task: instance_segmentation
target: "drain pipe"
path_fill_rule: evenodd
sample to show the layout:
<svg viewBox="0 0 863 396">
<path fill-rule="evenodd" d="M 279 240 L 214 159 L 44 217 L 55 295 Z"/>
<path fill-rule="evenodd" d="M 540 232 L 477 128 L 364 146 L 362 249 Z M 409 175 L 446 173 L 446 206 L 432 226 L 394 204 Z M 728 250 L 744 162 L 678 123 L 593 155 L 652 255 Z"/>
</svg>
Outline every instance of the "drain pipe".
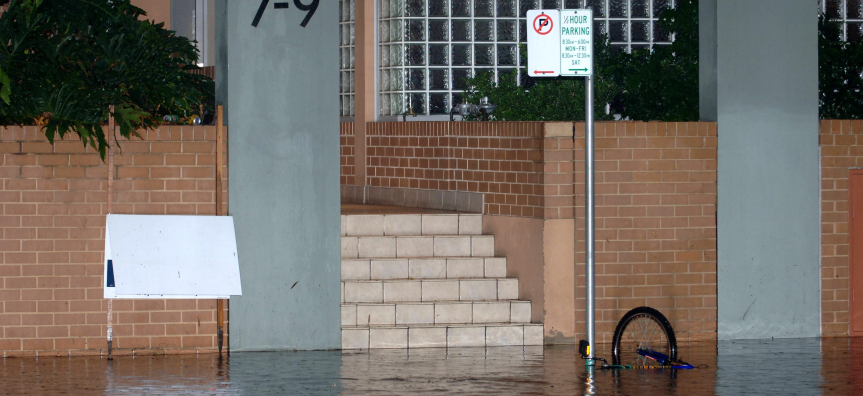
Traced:
<svg viewBox="0 0 863 396">
<path fill-rule="evenodd" d="M 215 186 L 215 216 L 224 216 L 222 204 L 223 196 L 222 175 L 224 163 L 223 153 L 224 149 L 223 120 L 223 106 L 219 105 L 217 108 L 217 124 L 216 147 L 215 175 L 216 181 Z M 219 356 L 221 360 L 223 345 L 224 308 L 224 299 L 217 299 L 217 337 Z"/>
<path fill-rule="evenodd" d="M 108 192 L 107 203 L 107 214 L 111 214 L 113 209 L 113 195 L 114 169 L 113 162 L 114 132 L 115 126 L 112 114 L 114 108 L 112 105 L 109 109 L 108 128 L 108 133 L 107 140 L 108 144 L 107 157 L 108 172 L 107 179 L 108 177 L 107 188 Z M 107 305 L 107 338 L 108 360 L 112 360 L 113 322 L 113 300 L 108 298 Z"/>
</svg>

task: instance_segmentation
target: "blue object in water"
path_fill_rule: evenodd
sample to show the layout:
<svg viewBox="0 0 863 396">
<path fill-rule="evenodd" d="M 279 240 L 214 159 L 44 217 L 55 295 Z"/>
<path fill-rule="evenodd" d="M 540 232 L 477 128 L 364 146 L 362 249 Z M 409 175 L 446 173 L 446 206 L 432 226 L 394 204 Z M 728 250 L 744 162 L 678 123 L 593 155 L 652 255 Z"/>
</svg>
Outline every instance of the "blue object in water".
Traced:
<svg viewBox="0 0 863 396">
<path fill-rule="evenodd" d="M 644 356 L 657 362 L 662 366 L 666 366 L 675 369 L 693 369 L 693 366 L 685 362 L 679 361 L 675 362 L 671 361 L 668 356 L 659 352 L 654 351 L 650 349 L 638 349 L 637 352 L 639 355 Z"/>
</svg>

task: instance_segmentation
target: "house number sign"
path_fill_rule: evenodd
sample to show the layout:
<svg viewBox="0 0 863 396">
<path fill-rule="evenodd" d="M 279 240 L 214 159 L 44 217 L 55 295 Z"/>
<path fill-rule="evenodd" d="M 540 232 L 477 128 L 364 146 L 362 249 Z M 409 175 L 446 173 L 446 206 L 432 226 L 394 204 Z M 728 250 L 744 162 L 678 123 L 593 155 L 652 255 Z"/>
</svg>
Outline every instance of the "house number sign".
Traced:
<svg viewBox="0 0 863 396">
<path fill-rule="evenodd" d="M 298 9 L 307 13 L 300 25 L 305 28 L 317 9 L 320 0 L 311 0 L 310 4 L 305 4 L 300 0 L 293 0 L 293 5 Z M 269 0 L 262 0 L 257 12 L 251 24 L 253 27 L 257 27 L 269 3 Z M 290 3 L 286 1 L 284 2 L 276 2 L 272 5 L 274 9 L 286 9 L 290 8 Z"/>
</svg>

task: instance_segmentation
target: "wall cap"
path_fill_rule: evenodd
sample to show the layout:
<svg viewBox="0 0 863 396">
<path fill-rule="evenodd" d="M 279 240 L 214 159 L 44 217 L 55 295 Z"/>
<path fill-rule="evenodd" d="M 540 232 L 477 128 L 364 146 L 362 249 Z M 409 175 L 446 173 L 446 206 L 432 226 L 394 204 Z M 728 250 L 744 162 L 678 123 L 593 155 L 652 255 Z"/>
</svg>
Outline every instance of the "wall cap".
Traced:
<svg viewBox="0 0 863 396">
<path fill-rule="evenodd" d="M 573 122 L 547 122 L 543 124 L 544 128 L 544 137 L 573 137 Z"/>
</svg>

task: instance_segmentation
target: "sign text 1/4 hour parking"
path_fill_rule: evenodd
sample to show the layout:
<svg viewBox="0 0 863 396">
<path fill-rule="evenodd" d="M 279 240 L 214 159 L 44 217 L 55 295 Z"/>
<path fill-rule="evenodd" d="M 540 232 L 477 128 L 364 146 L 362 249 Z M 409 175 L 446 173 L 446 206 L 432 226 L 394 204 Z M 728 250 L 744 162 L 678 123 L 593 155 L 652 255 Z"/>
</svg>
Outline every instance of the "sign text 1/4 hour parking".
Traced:
<svg viewBox="0 0 863 396">
<path fill-rule="evenodd" d="M 592 10 L 562 10 L 560 18 L 561 24 L 560 38 L 561 43 L 560 47 L 561 63 L 560 76 L 591 76 L 593 72 L 593 49 L 592 28 L 593 23 Z"/>
</svg>

